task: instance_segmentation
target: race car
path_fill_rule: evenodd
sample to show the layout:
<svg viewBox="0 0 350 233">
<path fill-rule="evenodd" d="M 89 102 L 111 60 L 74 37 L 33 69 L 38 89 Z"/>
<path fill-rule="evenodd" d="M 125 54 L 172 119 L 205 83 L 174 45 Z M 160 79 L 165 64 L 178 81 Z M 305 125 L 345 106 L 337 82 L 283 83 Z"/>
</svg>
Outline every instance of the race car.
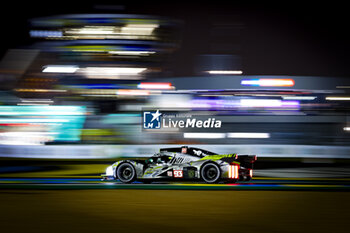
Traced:
<svg viewBox="0 0 350 233">
<path fill-rule="evenodd" d="M 222 155 L 198 148 L 184 146 L 180 147 L 159 149 L 161 151 L 148 158 L 132 160 L 122 160 L 114 163 L 106 169 L 106 173 L 101 175 L 103 180 L 118 180 L 124 183 L 131 183 L 137 180 L 146 183 L 150 183 L 156 181 L 202 180 L 208 183 L 247 181 L 251 180 L 253 176 L 253 164 L 257 159 L 257 155 L 248 155 L 226 154 Z"/>
</svg>

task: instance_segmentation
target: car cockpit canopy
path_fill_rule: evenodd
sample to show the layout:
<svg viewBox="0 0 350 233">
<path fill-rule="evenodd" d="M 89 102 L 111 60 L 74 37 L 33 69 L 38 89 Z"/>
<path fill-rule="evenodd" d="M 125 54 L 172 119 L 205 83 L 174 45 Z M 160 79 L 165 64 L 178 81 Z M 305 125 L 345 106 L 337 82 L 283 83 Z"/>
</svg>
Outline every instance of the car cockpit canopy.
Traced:
<svg viewBox="0 0 350 233">
<path fill-rule="evenodd" d="M 167 152 L 178 153 L 187 154 L 192 156 L 196 156 L 197 157 L 202 158 L 209 155 L 215 155 L 218 153 L 215 153 L 205 150 L 197 148 L 192 147 L 182 146 L 183 147 L 165 148 L 160 149 L 160 152 Z"/>
</svg>

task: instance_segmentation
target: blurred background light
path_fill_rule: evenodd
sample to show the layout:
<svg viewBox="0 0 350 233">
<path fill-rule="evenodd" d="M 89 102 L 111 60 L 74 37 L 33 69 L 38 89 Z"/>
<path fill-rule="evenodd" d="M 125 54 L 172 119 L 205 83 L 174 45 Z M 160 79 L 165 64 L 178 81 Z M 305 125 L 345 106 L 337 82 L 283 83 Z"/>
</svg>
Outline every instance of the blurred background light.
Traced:
<svg viewBox="0 0 350 233">
<path fill-rule="evenodd" d="M 193 138 L 210 139 L 216 139 L 225 138 L 225 133 L 185 133 L 183 134 L 184 138 Z"/>
<path fill-rule="evenodd" d="M 39 37 L 47 38 L 45 37 L 51 38 L 49 37 L 54 38 L 58 38 L 63 36 L 63 32 L 62 31 L 40 30 L 31 30 L 30 32 L 30 36 L 33 37 L 38 37 L 41 38 Z"/>
<path fill-rule="evenodd" d="M 283 96 L 281 97 L 285 100 L 314 100 L 318 97 L 314 96 Z"/>
<path fill-rule="evenodd" d="M 143 89 L 171 89 L 173 88 L 171 84 L 172 83 L 156 83 L 148 82 L 150 83 L 143 82 L 138 85 L 138 88 Z"/>
<path fill-rule="evenodd" d="M 209 70 L 211 71 L 206 71 L 210 74 L 215 74 L 230 75 L 239 75 L 243 74 L 243 71 L 239 70 Z"/>
<path fill-rule="evenodd" d="M 93 77 L 98 76 L 110 76 L 129 75 L 135 75 L 140 74 L 140 73 L 145 71 L 147 68 L 143 68 L 125 67 L 85 67 L 87 68 L 83 68 L 79 69 L 79 72 L 82 72 L 88 76 L 88 77 L 93 76 Z"/>
<path fill-rule="evenodd" d="M 153 51 L 109 51 L 108 53 L 112 54 L 130 56 L 146 56 L 157 53 Z"/>
<path fill-rule="evenodd" d="M 330 232 L 347 229 L 348 209 L 344 205 L 348 195 L 339 192 L 345 202 L 329 197 L 336 191 L 350 190 L 350 96 L 348 22 L 348 8 L 332 2 L 314 4 L 310 8 L 280 1 L 281 9 L 275 3 L 268 7 L 265 3 L 246 8 L 246 1 L 230 1 L 230 4 L 196 2 L 183 4 L 173 1 L 134 3 L 126 0 L 122 7 L 104 6 L 91 9 L 91 3 L 66 3 L 53 1 L 38 5 L 32 1 L 20 2 L 3 2 L 2 57 L 0 64 L 0 186 L 5 189 L 4 207 L 0 204 L 5 217 L 1 225 L 2 232 L 40 230 L 52 223 L 63 223 L 47 229 L 60 232 L 70 229 L 87 229 L 83 221 L 96 219 L 98 231 L 118 230 L 113 220 L 119 217 L 121 232 L 137 221 L 140 228 L 155 226 L 155 231 L 166 225 L 162 219 L 175 214 L 177 220 L 187 219 L 199 232 L 212 231 L 215 216 L 220 218 L 215 230 L 223 231 L 238 223 L 238 231 L 282 231 L 306 232 L 310 229 Z M 121 193 L 116 190 L 114 199 L 123 200 L 127 211 L 113 211 L 103 196 L 90 195 L 76 203 L 63 197 L 61 193 L 74 198 L 70 191 L 51 192 L 40 196 L 35 189 L 95 189 L 101 187 L 100 174 L 114 162 L 130 158 L 139 159 L 158 153 L 160 148 L 175 148 L 183 145 L 222 154 L 257 155 L 258 159 L 254 165 L 254 179 L 243 184 L 195 185 L 149 185 L 131 184 L 127 187 L 153 188 L 172 187 L 176 189 L 217 189 L 235 188 L 274 190 L 298 190 L 282 200 L 273 202 L 265 201 L 267 209 L 260 205 L 264 199 L 261 195 L 277 197 L 274 192 L 246 192 L 231 194 L 234 207 L 236 195 L 244 198 L 234 211 L 220 209 L 228 200 L 222 205 L 197 196 L 204 191 L 192 192 L 177 190 L 170 197 L 183 193 L 191 194 L 202 211 L 204 202 L 211 205 L 200 223 L 200 215 L 193 218 L 173 212 L 157 197 L 164 196 L 159 190 L 154 199 L 119 198 Z M 161 129 L 144 129 L 144 111 L 161 112 Z M 152 215 L 140 217 L 131 214 L 145 207 L 150 214 L 155 207 L 169 212 L 156 220 Z M 296 207 L 288 208 L 287 203 L 304 205 L 309 202 L 320 208 L 319 213 L 313 214 Z M 190 125 L 182 128 L 182 122 L 210 120 L 220 121 L 220 126 Z M 48 15 L 51 13 L 82 12 L 87 11 L 100 12 L 95 14 Z M 42 208 L 35 212 L 21 206 L 27 202 Z M 89 197 L 97 200 L 103 212 L 88 204 Z M 172 221 L 172 230 L 187 229 L 186 221 L 181 227 Z M 337 17 L 330 17 L 329 12 L 332 5 L 336 6 Z M 29 189 L 20 195 L 21 191 L 5 191 L 12 188 Z M 304 190 L 319 190 L 306 197 Z M 289 210 L 296 213 L 292 219 L 285 215 Z M 116 182 L 110 182 L 111 188 L 122 187 Z M 49 205 L 36 205 L 42 200 L 47 200 Z M 300 212 L 304 213 L 303 218 L 296 217 Z M 17 203 L 12 196 L 19 196 Z M 326 203 L 329 211 L 322 206 Z M 30 196 L 38 197 L 30 201 Z"/>
<path fill-rule="evenodd" d="M 0 116 L 25 116 L 40 115 L 44 116 L 51 115 L 84 115 L 85 113 L 85 107 L 81 106 L 0 106 Z"/>
<path fill-rule="evenodd" d="M 79 68 L 78 66 L 66 65 L 51 65 L 49 66 L 45 66 L 43 70 L 41 71 L 44 73 L 75 73 Z"/>
<path fill-rule="evenodd" d="M 270 134 L 268 133 L 240 133 L 236 132 L 238 133 L 227 133 L 227 137 L 230 138 L 270 138 Z"/>
<path fill-rule="evenodd" d="M 121 28 L 121 34 L 139 35 L 151 35 L 153 32 L 155 28 L 159 27 L 159 25 L 157 24 L 127 24 L 126 26 Z"/>
<path fill-rule="evenodd" d="M 146 90 L 137 90 L 129 89 L 131 90 L 123 89 L 119 89 L 121 90 L 117 90 L 116 93 L 118 95 L 135 96 L 145 96 L 150 95 L 150 92 Z"/>
<path fill-rule="evenodd" d="M 350 97 L 344 97 L 346 96 L 342 97 L 339 97 L 341 96 L 337 97 L 330 96 L 325 98 L 327 99 L 325 100 L 338 101 L 349 101 L 350 99 Z"/>
<path fill-rule="evenodd" d="M 299 102 L 297 101 L 286 101 L 274 99 L 241 99 L 240 101 L 240 105 L 243 107 L 285 107 L 285 108 L 292 107 L 297 107 L 299 106 Z"/>
<path fill-rule="evenodd" d="M 345 77 L 306 76 L 270 75 L 255 73 L 243 64 L 241 38 L 243 25 L 220 17 L 213 19 L 208 27 L 207 40 L 195 41 L 193 51 L 188 49 L 188 39 L 183 37 L 186 22 L 155 16 L 118 14 L 76 14 L 72 15 L 60 15 L 31 19 L 29 32 L 32 44 L 20 49 L 10 49 L 0 64 L 2 84 L 0 94 L 0 132 L 3 138 L 3 145 L 10 141 L 8 132 L 49 132 L 51 139 L 38 143 L 47 145 L 47 150 L 51 150 L 51 144 L 66 144 L 73 149 L 78 144 L 83 147 L 94 144 L 127 145 L 194 144 L 222 144 L 227 148 L 232 145 L 259 144 L 275 145 L 283 150 L 285 143 L 294 147 L 301 145 L 316 145 L 348 146 L 350 139 L 345 128 L 348 120 L 349 101 L 329 101 L 334 100 L 349 100 L 348 89 L 349 83 Z M 181 129 L 171 130 L 160 130 L 159 134 L 141 130 L 141 112 L 143 108 L 162 109 L 179 109 L 185 113 L 195 113 L 197 119 L 204 120 L 209 116 L 222 121 L 220 132 L 208 129 L 191 132 Z M 199 31 L 200 25 L 187 25 Z M 191 62 L 187 62 L 187 55 L 192 53 Z M 263 149 L 256 153 L 265 153 Z"/>
<path fill-rule="evenodd" d="M 294 86 L 294 80 L 292 79 L 244 79 L 242 80 L 241 81 L 241 85 L 246 86 L 256 86 L 271 87 L 275 87 L 286 86 L 286 87 L 290 86 Z"/>
</svg>

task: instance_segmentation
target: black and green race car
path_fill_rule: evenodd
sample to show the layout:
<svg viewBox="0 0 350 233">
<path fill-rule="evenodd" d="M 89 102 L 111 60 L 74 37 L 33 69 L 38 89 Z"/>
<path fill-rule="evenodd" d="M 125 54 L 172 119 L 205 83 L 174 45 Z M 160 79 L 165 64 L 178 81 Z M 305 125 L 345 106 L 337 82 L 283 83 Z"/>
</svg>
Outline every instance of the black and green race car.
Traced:
<svg viewBox="0 0 350 233">
<path fill-rule="evenodd" d="M 222 155 L 198 148 L 184 146 L 180 147 L 159 149 L 161 151 L 148 158 L 132 160 L 123 160 L 116 162 L 107 168 L 105 174 L 102 174 L 102 180 L 118 180 L 124 183 L 131 183 L 137 180 L 146 183 L 150 183 L 156 181 L 166 181 L 171 180 L 175 181 L 200 179 L 208 183 L 247 181 L 251 180 L 253 175 L 253 165 L 257 158 L 257 155 L 248 155 L 226 154 Z"/>
</svg>

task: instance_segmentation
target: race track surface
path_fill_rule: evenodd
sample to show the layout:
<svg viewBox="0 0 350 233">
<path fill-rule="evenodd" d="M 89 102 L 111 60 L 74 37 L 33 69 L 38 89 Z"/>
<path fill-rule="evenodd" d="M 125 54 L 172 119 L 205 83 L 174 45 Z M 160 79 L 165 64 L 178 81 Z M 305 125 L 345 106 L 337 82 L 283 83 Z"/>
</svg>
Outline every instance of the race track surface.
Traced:
<svg viewBox="0 0 350 233">
<path fill-rule="evenodd" d="M 118 182 L 101 182 L 99 178 L 84 178 L 80 177 L 72 178 L 18 178 L 2 177 L 0 181 L 0 220 L 1 232 L 53 233 L 88 232 L 170 232 L 198 232 L 202 233 L 213 232 L 246 232 L 281 233 L 302 232 L 347 232 L 350 206 L 349 198 L 350 184 L 349 179 L 315 179 L 257 178 L 249 182 L 230 184 L 180 183 L 162 183 L 144 184 L 137 182 L 130 184 L 122 184 Z"/>
<path fill-rule="evenodd" d="M 348 232 L 348 224 L 350 203 L 348 192 L 308 191 L 260 191 L 190 190 L 154 190 L 106 189 L 98 190 L 94 189 L 72 190 L 30 190 L 26 189 L 16 190 L 0 190 L 0 220 L 1 232 L 51 233 L 102 232 L 142 232 L 153 233 L 157 232 L 184 233 L 190 232 L 211 233 L 243 232 L 247 233 L 260 232 L 266 233 L 319 232 Z"/>
<path fill-rule="evenodd" d="M 170 190 L 178 189 L 187 190 L 321 190 L 350 191 L 350 179 L 309 179 L 263 178 L 258 178 L 254 179 L 250 182 L 242 182 L 231 184 L 208 184 L 200 182 L 155 182 L 151 184 L 144 184 L 140 182 L 135 182 L 131 184 L 125 184 L 115 181 L 102 181 L 98 178 L 0 178 L 0 189 L 131 189 Z"/>
</svg>

